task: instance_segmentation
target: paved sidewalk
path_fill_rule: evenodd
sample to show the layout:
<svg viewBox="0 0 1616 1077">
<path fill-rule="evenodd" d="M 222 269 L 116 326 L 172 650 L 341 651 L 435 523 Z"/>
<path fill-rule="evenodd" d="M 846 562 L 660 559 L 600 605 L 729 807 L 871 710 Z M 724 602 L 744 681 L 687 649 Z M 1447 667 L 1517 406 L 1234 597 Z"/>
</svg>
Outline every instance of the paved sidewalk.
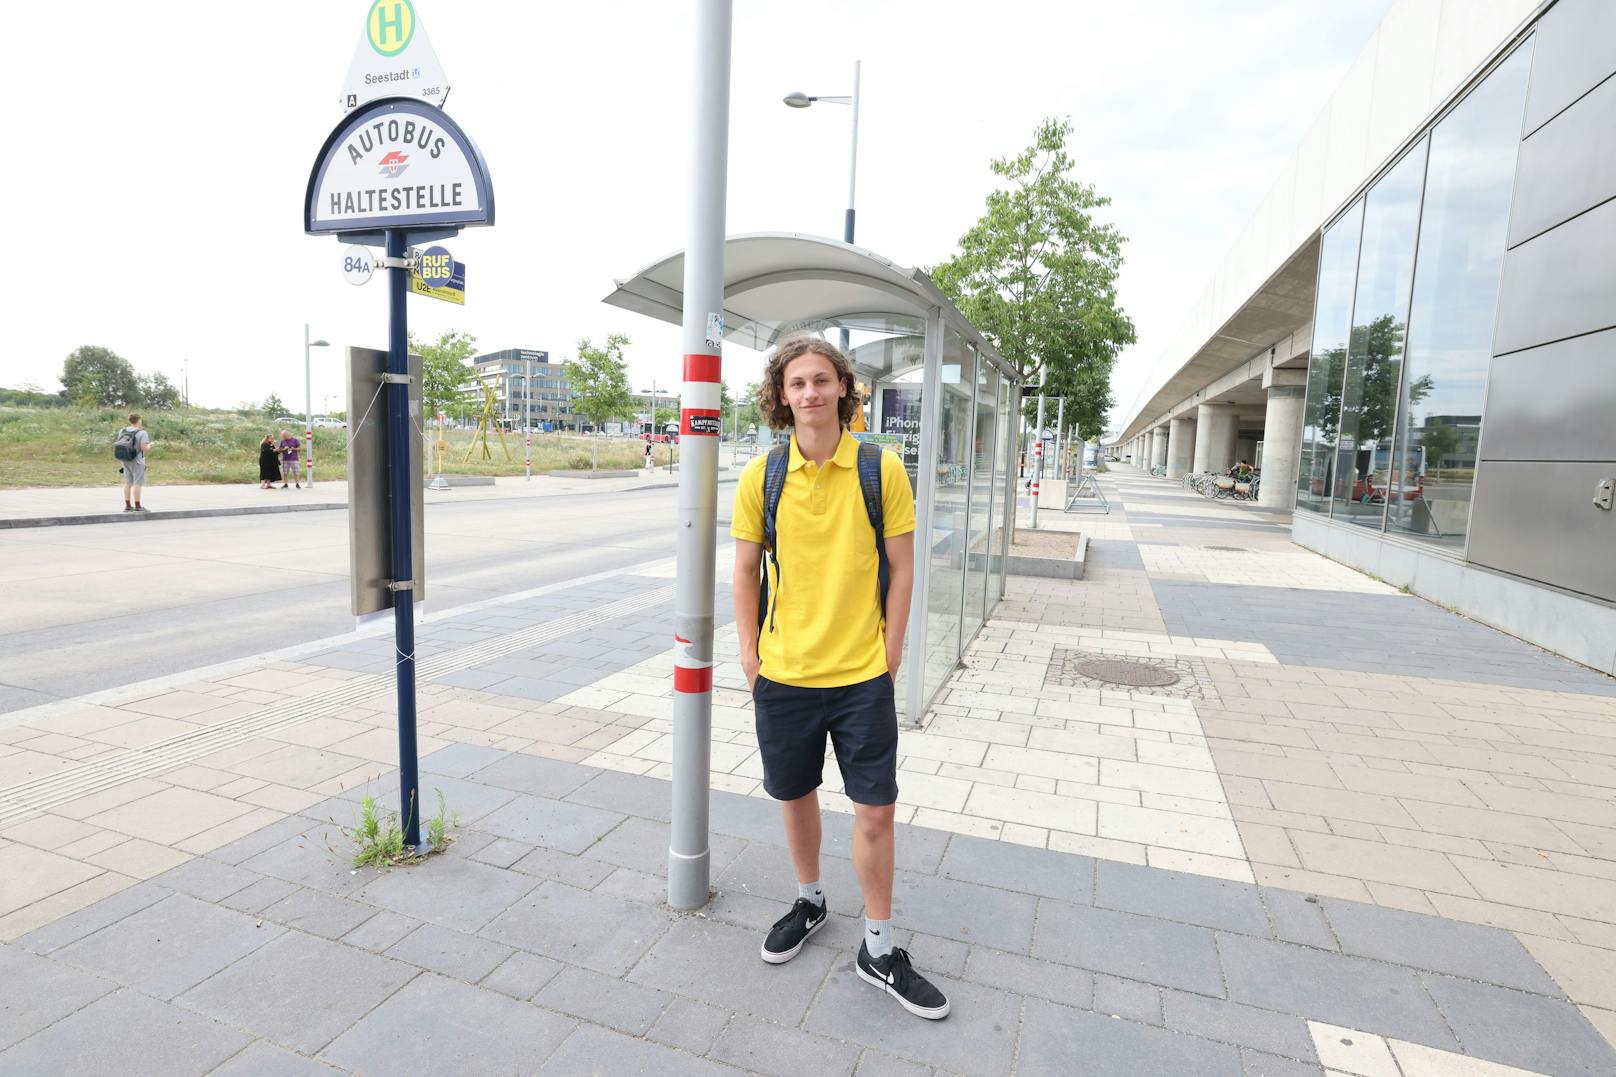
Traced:
<svg viewBox="0 0 1616 1077">
<path fill-rule="evenodd" d="M 340 834 L 366 790 L 388 797 L 394 748 L 389 638 L 355 639 L 291 662 L 247 663 L 200 678 L 0 720 L 0 1072 L 195 1073 L 433 1072 L 877 1074 L 1464 1074 L 1616 1072 L 1616 766 L 1616 684 L 1289 545 L 1281 516 L 1184 497 L 1176 487 L 1123 468 L 1103 480 L 1118 509 L 1107 518 L 1041 513 L 1041 526 L 1085 529 L 1093 539 L 1086 581 L 1018 579 L 922 728 L 901 736 L 898 920 L 918 961 L 947 985 L 956 1011 L 942 1024 L 923 1023 L 876 997 L 850 973 L 860 914 L 844 812 L 828 812 L 826 878 L 835 919 L 792 965 L 770 968 L 754 956 L 762 933 L 794 893 L 775 808 L 762 794 L 731 628 L 721 628 L 714 715 L 714 901 L 702 915 L 664 909 L 672 564 L 547 588 L 429 622 L 418 641 L 425 764 L 463 826 L 445 858 L 382 875 L 349 871 Z M 1085 677 L 1083 657 L 1138 658 L 1180 675 L 1165 689 L 1121 691 Z M 831 767 L 825 801 L 841 809 Z"/>
</svg>

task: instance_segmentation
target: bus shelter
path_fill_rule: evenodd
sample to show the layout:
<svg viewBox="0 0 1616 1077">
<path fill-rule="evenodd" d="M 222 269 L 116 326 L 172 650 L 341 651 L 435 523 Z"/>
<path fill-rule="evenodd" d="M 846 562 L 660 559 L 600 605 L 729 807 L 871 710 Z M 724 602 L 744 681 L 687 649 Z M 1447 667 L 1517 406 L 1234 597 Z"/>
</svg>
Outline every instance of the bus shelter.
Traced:
<svg viewBox="0 0 1616 1077">
<path fill-rule="evenodd" d="M 835 239 L 771 232 L 729 237 L 724 250 L 724 338 L 763 353 L 792 332 L 848 332 L 849 358 L 868 397 L 869 433 L 863 434 L 902 454 L 916 500 L 917 533 L 914 595 L 906 644 L 905 673 L 897 687 L 899 712 L 914 726 L 937 695 L 1004 592 L 1008 545 L 1015 513 L 1015 454 L 1021 387 L 1018 374 L 923 273 Z M 682 321 L 683 252 L 655 261 L 617 286 L 604 302 L 677 325 Z"/>
</svg>

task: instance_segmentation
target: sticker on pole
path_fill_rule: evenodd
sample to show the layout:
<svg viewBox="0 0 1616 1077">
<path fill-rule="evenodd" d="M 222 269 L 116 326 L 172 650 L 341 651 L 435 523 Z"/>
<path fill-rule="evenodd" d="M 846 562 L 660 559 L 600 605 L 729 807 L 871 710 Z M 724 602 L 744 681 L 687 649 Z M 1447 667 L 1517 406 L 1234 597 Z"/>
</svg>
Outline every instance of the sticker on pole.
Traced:
<svg viewBox="0 0 1616 1077">
<path fill-rule="evenodd" d="M 419 260 L 410 278 L 410 287 L 412 294 L 433 298 L 463 306 L 465 302 L 465 267 L 463 263 L 451 262 L 450 275 L 439 284 L 430 283 L 424 274 L 422 265 Z M 421 255 L 423 259 L 434 250 L 446 252 L 440 247 L 428 251 Z"/>
<path fill-rule="evenodd" d="M 705 342 L 710 346 L 716 348 L 721 347 L 724 329 L 724 322 L 720 314 L 713 312 L 709 312 L 706 319 L 705 336 Z"/>
<path fill-rule="evenodd" d="M 720 436 L 722 428 L 722 416 L 720 411 L 709 409 L 687 409 L 682 411 L 683 421 L 681 434 L 691 436 Z"/>
<path fill-rule="evenodd" d="M 383 97 L 405 97 L 418 99 L 442 108 L 449 91 L 449 85 L 412 0 L 373 0 L 366 14 L 364 26 L 339 98 L 344 114 Z"/>
<path fill-rule="evenodd" d="M 351 245 L 345 250 L 342 265 L 344 278 L 352 285 L 361 286 L 369 282 L 374 272 L 374 264 L 368 248 L 360 245 Z"/>
<path fill-rule="evenodd" d="M 448 284 L 453 274 L 454 264 L 449 251 L 441 246 L 434 246 L 420 253 L 417 265 L 417 274 L 425 285 L 433 288 L 442 287 Z"/>
<path fill-rule="evenodd" d="M 487 167 L 474 143 L 452 119 L 431 104 L 399 98 L 385 98 L 358 110 L 342 121 L 328 137 L 311 172 L 305 199 L 305 230 L 309 233 L 371 233 L 390 228 L 423 230 L 436 226 L 493 225 L 494 195 Z"/>
</svg>

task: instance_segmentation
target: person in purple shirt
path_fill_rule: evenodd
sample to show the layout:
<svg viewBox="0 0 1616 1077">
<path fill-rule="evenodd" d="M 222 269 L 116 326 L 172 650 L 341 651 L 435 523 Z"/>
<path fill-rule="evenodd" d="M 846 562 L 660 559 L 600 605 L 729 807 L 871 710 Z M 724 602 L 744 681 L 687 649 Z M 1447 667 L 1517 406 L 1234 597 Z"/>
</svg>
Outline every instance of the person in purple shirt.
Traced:
<svg viewBox="0 0 1616 1077">
<path fill-rule="evenodd" d="M 298 489 L 301 489 L 301 470 L 300 457 L 301 441 L 286 430 L 280 430 L 278 448 L 281 458 L 282 483 L 280 489 L 287 488 L 288 480 L 292 480 Z"/>
</svg>

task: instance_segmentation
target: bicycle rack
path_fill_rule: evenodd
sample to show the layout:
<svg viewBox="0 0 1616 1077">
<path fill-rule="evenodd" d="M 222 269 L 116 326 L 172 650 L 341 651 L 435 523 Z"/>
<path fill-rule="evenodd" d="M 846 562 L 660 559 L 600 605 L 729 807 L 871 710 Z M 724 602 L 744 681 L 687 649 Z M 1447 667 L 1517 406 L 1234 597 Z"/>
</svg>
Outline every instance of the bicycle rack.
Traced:
<svg viewBox="0 0 1616 1077">
<path fill-rule="evenodd" d="M 1098 513 L 1109 514 L 1109 503 L 1095 481 L 1093 473 L 1086 473 L 1073 489 L 1063 511 L 1069 513 Z M 1077 507 L 1086 490 L 1098 502 L 1097 506 L 1087 507 Z"/>
</svg>

